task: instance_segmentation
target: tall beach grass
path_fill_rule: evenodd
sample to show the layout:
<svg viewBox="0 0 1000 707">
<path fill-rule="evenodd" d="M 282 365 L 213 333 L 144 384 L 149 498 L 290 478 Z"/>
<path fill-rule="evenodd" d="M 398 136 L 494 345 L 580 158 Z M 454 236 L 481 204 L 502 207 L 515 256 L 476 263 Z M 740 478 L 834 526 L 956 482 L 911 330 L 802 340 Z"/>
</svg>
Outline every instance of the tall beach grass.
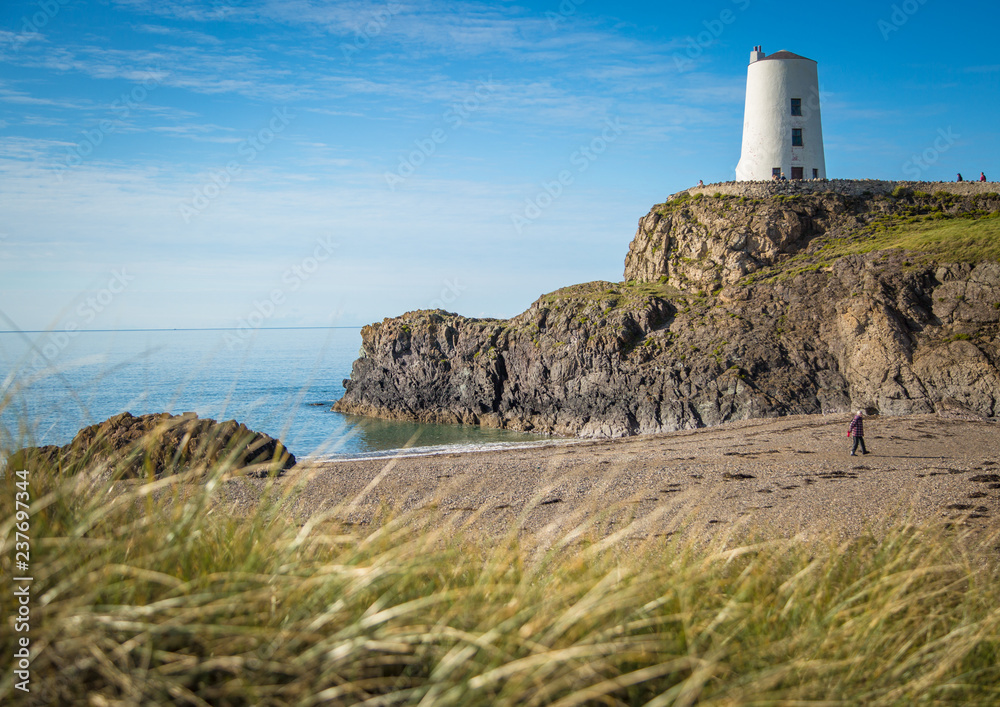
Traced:
<svg viewBox="0 0 1000 707">
<path fill-rule="evenodd" d="M 305 519 L 290 511 L 296 485 L 272 479 L 264 501 L 248 514 L 233 514 L 225 499 L 232 486 L 247 482 L 223 460 L 209 470 L 177 469 L 157 480 L 123 481 L 100 465 L 65 479 L 44 468 L 31 469 L 32 627 L 31 693 L 16 691 L 10 665 L 18 635 L 12 629 L 17 606 L 9 581 L 0 595 L 2 609 L 0 702 L 29 705 L 517 705 L 1000 704 L 1000 574 L 997 559 L 998 529 L 972 534 L 952 526 L 902 526 L 884 536 L 847 541 L 750 538 L 709 543 L 658 538 L 628 548 L 585 533 L 542 548 L 513 532 L 506 540 L 482 539 L 456 525 L 429 527 L 425 520 L 387 512 L 383 521 L 362 531 L 338 524 L 336 513 Z M 15 575 L 13 505 L 16 477 L 9 468 L 4 475 L 1 565 L 5 579 Z"/>
</svg>

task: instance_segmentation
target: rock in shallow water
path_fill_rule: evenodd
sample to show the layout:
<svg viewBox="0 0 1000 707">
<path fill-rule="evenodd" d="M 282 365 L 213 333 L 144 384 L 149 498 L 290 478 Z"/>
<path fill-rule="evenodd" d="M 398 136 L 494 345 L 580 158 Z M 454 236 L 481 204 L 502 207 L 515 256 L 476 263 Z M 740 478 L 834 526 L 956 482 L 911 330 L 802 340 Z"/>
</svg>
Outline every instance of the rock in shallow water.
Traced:
<svg viewBox="0 0 1000 707">
<path fill-rule="evenodd" d="M 105 468 L 123 478 L 143 478 L 197 469 L 208 470 L 224 466 L 227 471 L 260 477 L 282 472 L 296 463 L 295 457 L 278 441 L 265 434 L 252 431 L 244 425 L 232 420 L 220 422 L 210 419 L 199 419 L 193 412 L 176 416 L 164 413 L 136 417 L 126 412 L 98 424 L 83 429 L 65 446 L 30 447 L 18 451 L 8 459 L 7 469 L 34 469 L 44 465 L 65 474 L 73 474 L 85 469 Z"/>
</svg>

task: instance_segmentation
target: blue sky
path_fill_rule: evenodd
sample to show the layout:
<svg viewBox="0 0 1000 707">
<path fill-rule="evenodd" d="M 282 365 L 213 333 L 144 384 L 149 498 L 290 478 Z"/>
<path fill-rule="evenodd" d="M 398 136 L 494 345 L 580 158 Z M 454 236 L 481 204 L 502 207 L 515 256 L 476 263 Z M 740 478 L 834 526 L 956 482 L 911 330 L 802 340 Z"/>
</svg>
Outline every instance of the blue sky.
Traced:
<svg viewBox="0 0 1000 707">
<path fill-rule="evenodd" d="M 361 325 L 410 310 L 439 306 L 471 316 L 512 316 L 557 287 L 597 279 L 618 280 L 637 221 L 654 204 L 693 183 L 732 180 L 739 156 L 746 68 L 751 47 L 791 50 L 819 61 L 827 166 L 831 178 L 946 179 L 1000 174 L 1000 62 L 993 47 L 1000 11 L 994 2 L 946 3 L 936 0 L 788 4 L 761 0 L 637 3 L 573 0 L 542 2 L 322 2 L 318 0 L 4 0 L 0 19 L 0 330 Z"/>
</svg>

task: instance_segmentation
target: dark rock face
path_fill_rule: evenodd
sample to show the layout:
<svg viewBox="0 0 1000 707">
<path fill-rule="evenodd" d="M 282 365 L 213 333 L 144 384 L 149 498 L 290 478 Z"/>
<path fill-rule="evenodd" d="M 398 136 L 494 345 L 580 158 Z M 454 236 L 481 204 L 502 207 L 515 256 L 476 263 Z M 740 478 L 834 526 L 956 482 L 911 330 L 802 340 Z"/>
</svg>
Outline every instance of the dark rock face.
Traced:
<svg viewBox="0 0 1000 707">
<path fill-rule="evenodd" d="M 870 198 L 820 194 L 785 200 L 694 199 L 660 206 L 642 220 L 626 261 L 626 283 L 597 282 L 564 289 L 540 298 L 528 311 L 510 320 L 474 320 L 441 311 L 414 312 L 364 328 L 362 354 L 335 410 L 381 417 L 469 424 L 557 434 L 612 437 L 706 426 L 731 420 L 792 414 L 838 412 L 865 407 L 892 414 L 933 412 L 946 403 L 986 417 L 1000 415 L 1000 265 L 994 262 L 942 264 L 925 259 L 911 263 L 901 250 L 856 250 L 799 268 L 787 266 L 793 257 L 819 253 L 831 238 L 849 238 L 882 217 L 908 213 L 921 205 L 912 198 Z M 1000 202 L 993 197 L 953 197 L 946 206 L 954 211 L 1000 212 Z"/>
<path fill-rule="evenodd" d="M 235 472 L 256 476 L 265 476 L 285 470 L 295 464 L 295 457 L 278 441 L 265 434 L 255 432 L 232 420 L 220 423 L 210 419 L 200 419 L 192 413 L 175 416 L 166 413 L 136 417 L 126 412 L 95 425 L 82 429 L 71 442 L 63 447 L 50 446 L 21 449 L 8 460 L 8 469 L 35 468 L 41 463 L 68 475 L 89 467 L 104 466 L 124 478 L 145 478 L 151 474 L 156 477 L 193 468 L 208 469 L 223 464 Z"/>
</svg>

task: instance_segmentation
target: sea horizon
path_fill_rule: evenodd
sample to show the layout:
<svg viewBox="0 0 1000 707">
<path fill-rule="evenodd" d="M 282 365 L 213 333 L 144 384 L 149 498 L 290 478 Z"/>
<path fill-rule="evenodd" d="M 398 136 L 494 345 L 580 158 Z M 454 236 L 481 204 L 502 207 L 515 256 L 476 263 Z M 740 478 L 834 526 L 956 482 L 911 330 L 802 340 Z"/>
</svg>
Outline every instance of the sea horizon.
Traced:
<svg viewBox="0 0 1000 707">
<path fill-rule="evenodd" d="M 83 329 L 76 328 L 70 329 L 48 329 L 30 330 L 26 329 L 8 330 L 0 330 L 0 334 L 28 334 L 51 333 L 115 333 L 148 332 L 191 331 L 239 331 L 245 328 L 237 326 L 235 327 L 190 327 L 158 328 L 154 327 L 144 328 Z M 362 329 L 365 325 L 352 325 L 350 326 L 297 326 L 275 327 L 253 327 L 254 331 L 295 330 L 357 329 Z"/>
<path fill-rule="evenodd" d="M 12 450 L 24 446 L 65 445 L 82 429 L 126 411 L 134 415 L 194 412 L 201 418 L 232 419 L 281 440 L 298 458 L 337 460 L 404 454 L 454 453 L 506 445 L 543 444 L 553 438 L 470 426 L 428 424 L 361 417 L 334 412 L 331 407 L 344 393 L 342 381 L 348 377 L 361 345 L 360 326 L 329 327 L 260 327 L 241 339 L 231 334 L 241 328 L 136 329 L 17 332 L 0 332 L 0 446 Z"/>
</svg>

